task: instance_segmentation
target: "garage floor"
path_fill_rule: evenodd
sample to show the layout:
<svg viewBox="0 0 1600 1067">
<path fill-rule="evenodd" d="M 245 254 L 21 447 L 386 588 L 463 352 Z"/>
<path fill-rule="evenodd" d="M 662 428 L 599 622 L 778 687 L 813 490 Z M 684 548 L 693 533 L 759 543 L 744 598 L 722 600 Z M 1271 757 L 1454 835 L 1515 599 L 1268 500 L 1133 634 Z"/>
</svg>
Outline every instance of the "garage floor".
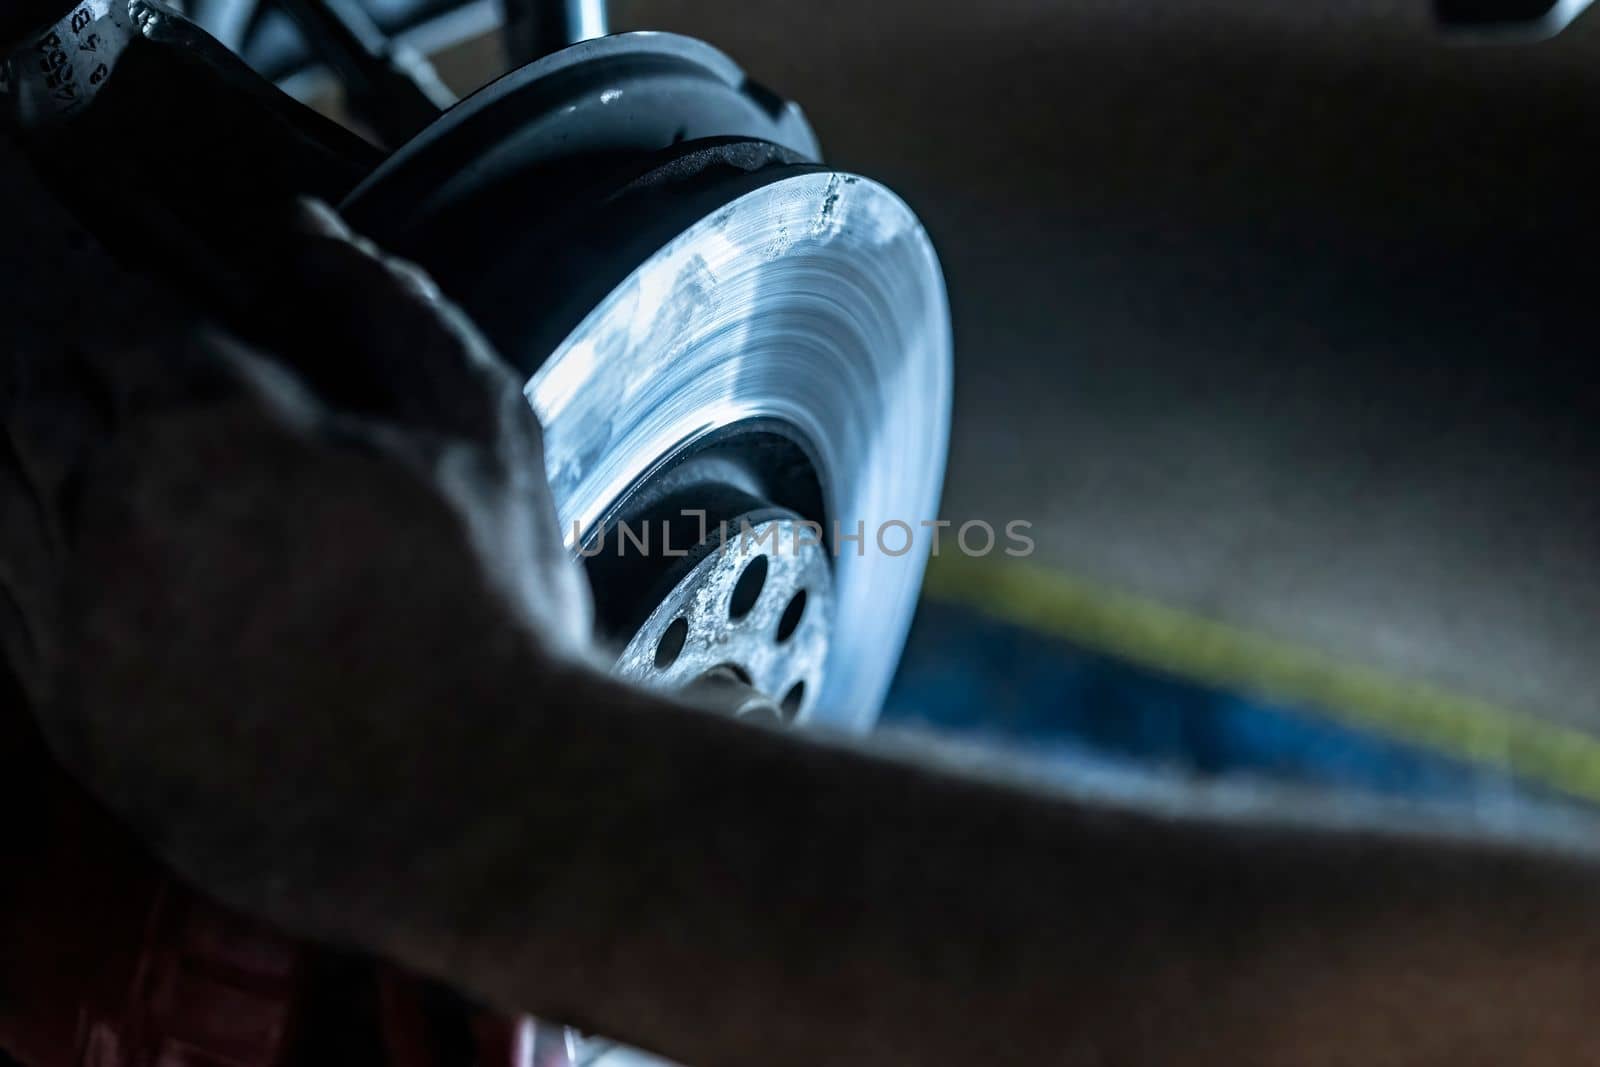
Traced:
<svg viewBox="0 0 1600 1067">
<path fill-rule="evenodd" d="M 958 335 L 955 435 L 945 516 L 1032 520 L 1039 564 L 1061 580 L 1065 596 L 1041 607 L 1036 590 L 956 557 L 935 564 L 933 593 L 1182 676 L 1199 661 L 1207 682 L 1288 699 L 1472 761 L 1500 763 L 1590 794 L 1600 789 L 1600 702 L 1595 653 L 1600 606 L 1600 442 L 1590 290 L 1600 133 L 1600 17 L 1543 46 L 1466 49 L 1441 44 L 1426 23 L 1426 2 L 1022 2 L 634 0 L 616 3 L 618 28 L 667 28 L 707 37 L 806 107 L 834 161 L 889 181 L 925 218 L 946 260 Z M 1145 609 L 1164 612 L 1160 638 L 1150 647 Z"/>
</svg>

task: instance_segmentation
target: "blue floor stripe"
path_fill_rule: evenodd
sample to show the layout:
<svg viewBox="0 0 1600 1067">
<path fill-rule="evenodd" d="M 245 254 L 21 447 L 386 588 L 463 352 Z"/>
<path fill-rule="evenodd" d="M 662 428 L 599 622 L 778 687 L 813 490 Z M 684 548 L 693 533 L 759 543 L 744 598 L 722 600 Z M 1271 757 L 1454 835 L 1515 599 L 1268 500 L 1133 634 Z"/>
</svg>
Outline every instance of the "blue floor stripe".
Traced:
<svg viewBox="0 0 1600 1067">
<path fill-rule="evenodd" d="M 1498 768 L 1471 763 L 1346 726 L 1309 709 L 1226 691 L 1070 646 L 1060 640 L 949 603 L 923 601 L 883 717 L 884 724 L 925 726 L 1048 751 L 1060 748 L 1109 760 L 1208 776 L 1240 775 L 1357 790 L 1380 795 L 1480 804 L 1489 795 L 1549 796 L 1546 790 L 1522 786 Z"/>
</svg>

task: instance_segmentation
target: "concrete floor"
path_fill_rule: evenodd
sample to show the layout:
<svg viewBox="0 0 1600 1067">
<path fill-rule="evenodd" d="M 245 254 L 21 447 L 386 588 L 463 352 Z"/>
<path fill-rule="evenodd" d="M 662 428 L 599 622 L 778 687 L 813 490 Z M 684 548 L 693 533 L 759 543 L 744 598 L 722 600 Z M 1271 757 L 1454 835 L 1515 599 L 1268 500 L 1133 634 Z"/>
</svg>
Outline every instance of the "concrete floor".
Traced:
<svg viewBox="0 0 1600 1067">
<path fill-rule="evenodd" d="M 1546 46 L 1467 50 L 1441 45 L 1428 28 L 1425 3 L 1123 3 L 1053 0 L 958 4 L 903 0 L 630 0 L 616 4 L 618 28 L 668 28 L 712 39 L 760 79 L 805 103 L 833 161 L 889 181 L 922 213 L 945 257 L 958 333 L 956 421 L 945 515 L 1034 521 L 1040 561 L 1100 584 L 1555 722 L 1600 734 L 1595 621 L 1600 618 L 1600 456 L 1589 288 L 1600 155 L 1600 16 Z"/>
</svg>

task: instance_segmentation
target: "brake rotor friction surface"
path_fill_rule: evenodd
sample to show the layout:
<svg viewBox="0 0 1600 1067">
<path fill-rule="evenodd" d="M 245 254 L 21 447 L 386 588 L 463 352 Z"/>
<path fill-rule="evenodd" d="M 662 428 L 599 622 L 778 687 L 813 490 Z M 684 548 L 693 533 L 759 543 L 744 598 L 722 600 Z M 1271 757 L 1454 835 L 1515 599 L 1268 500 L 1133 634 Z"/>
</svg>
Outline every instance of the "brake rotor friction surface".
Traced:
<svg viewBox="0 0 1600 1067">
<path fill-rule="evenodd" d="M 855 728 L 871 726 L 899 655 L 920 585 L 928 542 L 917 524 L 935 514 L 948 436 L 951 343 L 947 302 L 937 259 L 924 230 L 903 202 L 875 181 L 814 169 L 775 178 L 688 227 L 617 286 L 556 349 L 525 389 L 545 428 L 546 461 L 566 540 L 574 552 L 611 506 L 666 458 L 729 427 L 765 419 L 787 425 L 808 445 L 824 487 L 833 570 L 833 626 L 827 662 L 808 720 Z"/>
</svg>

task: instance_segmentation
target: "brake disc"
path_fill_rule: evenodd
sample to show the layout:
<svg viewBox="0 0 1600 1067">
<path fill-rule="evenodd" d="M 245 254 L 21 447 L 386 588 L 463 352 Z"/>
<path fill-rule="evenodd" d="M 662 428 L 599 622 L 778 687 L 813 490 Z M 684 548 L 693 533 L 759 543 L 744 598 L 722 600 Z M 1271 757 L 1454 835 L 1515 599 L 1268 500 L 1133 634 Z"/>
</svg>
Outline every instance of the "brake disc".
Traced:
<svg viewBox="0 0 1600 1067">
<path fill-rule="evenodd" d="M 799 109 L 749 81 L 727 57 L 700 42 L 665 34 L 628 34 L 580 44 L 508 75 L 462 103 L 377 170 L 342 207 L 354 226 L 427 267 L 527 379 L 526 393 L 544 424 L 547 467 L 568 546 L 582 558 L 594 586 L 602 635 L 617 651 L 619 673 L 651 685 L 726 681 L 735 710 L 865 729 L 872 722 L 900 653 L 926 556 L 923 522 L 935 513 L 948 434 L 951 335 L 941 273 L 927 234 L 903 202 L 878 183 L 821 166 L 815 138 Z"/>
</svg>

